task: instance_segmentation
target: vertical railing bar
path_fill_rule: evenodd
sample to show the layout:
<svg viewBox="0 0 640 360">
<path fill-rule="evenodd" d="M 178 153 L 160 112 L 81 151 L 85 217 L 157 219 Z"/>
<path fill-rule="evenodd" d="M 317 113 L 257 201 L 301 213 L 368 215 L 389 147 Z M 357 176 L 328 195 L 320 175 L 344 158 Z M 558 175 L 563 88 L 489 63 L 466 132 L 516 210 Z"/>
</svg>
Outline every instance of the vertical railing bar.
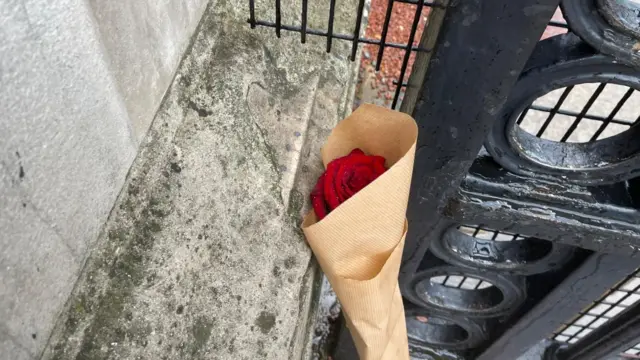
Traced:
<svg viewBox="0 0 640 360">
<path fill-rule="evenodd" d="M 327 39 L 327 44 L 326 51 L 328 54 L 331 50 L 333 35 L 333 29 L 335 10 L 335 1 L 337 0 L 330 0 L 329 18 L 328 22 Z"/>
<path fill-rule="evenodd" d="M 592 142 L 596 140 L 611 122 L 612 120 L 636 89 L 629 88 L 619 101 L 606 119 L 602 123 L 598 129 L 594 134 L 590 140 Z"/>
<path fill-rule="evenodd" d="M 411 50 L 414 40 L 415 36 L 422 12 L 424 5 L 423 1 L 419 1 L 417 5 L 416 11 L 413 22 L 407 46 L 405 50 L 405 54 L 402 65 L 398 82 L 391 107 L 391 109 L 395 109 L 399 98 L 402 87 L 401 85 L 404 81 L 405 74 L 412 51 Z"/>
<path fill-rule="evenodd" d="M 596 90 L 589 99 L 581 111 L 560 141 L 561 142 L 565 142 L 571 135 L 575 130 L 581 121 L 584 117 L 584 116 L 593 104 L 597 99 L 602 91 L 603 91 L 607 83 L 601 83 Z"/>
<path fill-rule="evenodd" d="M 302 16 L 301 23 L 301 43 L 306 43 L 307 22 L 307 16 L 308 0 L 302 0 L 302 13 L 301 18 Z"/>
<path fill-rule="evenodd" d="M 356 26 L 354 30 L 354 37 L 352 46 L 351 57 L 351 61 L 355 61 L 357 52 L 360 34 L 362 19 L 363 14 L 364 10 L 365 0 L 360 0 L 358 6 L 356 22 Z"/>
<path fill-rule="evenodd" d="M 492 236 L 492 240 L 495 240 L 499 234 L 499 231 L 494 231 L 494 234 Z"/>
<path fill-rule="evenodd" d="M 276 12 L 275 17 L 276 15 L 275 23 L 276 35 L 279 39 L 281 36 L 280 32 L 281 28 L 281 0 L 276 0 Z"/>
<path fill-rule="evenodd" d="M 393 5 L 395 0 L 389 0 L 386 13 L 382 31 L 381 36 L 377 57 L 375 68 L 376 71 L 379 71 L 383 57 L 388 29 L 392 13 Z"/>
<path fill-rule="evenodd" d="M 517 121 L 517 124 L 520 125 L 522 123 L 526 116 L 529 110 L 531 109 L 530 106 L 527 106 L 522 112 L 519 117 Z"/>
<path fill-rule="evenodd" d="M 482 280 L 477 279 L 479 280 L 477 284 L 475 285 L 473 290 L 477 290 L 482 283 Z"/>
<path fill-rule="evenodd" d="M 544 133 L 551 122 L 566 99 L 574 87 L 574 85 L 572 85 L 565 88 L 565 89 L 559 98 L 555 106 L 551 110 L 547 118 L 537 133 L 535 137 L 541 137 Z"/>
<path fill-rule="evenodd" d="M 447 275 L 445 275 L 445 277 L 442 283 L 443 286 L 449 286 L 447 285 L 446 284 L 447 280 L 448 282 L 449 276 Z"/>
<path fill-rule="evenodd" d="M 481 229 L 481 227 L 479 226 L 477 227 L 476 228 L 472 236 L 473 237 L 475 238 Z"/>
<path fill-rule="evenodd" d="M 255 8 L 255 0 L 249 0 L 249 8 L 250 16 L 249 20 L 250 26 L 252 29 L 256 27 Z"/>
</svg>

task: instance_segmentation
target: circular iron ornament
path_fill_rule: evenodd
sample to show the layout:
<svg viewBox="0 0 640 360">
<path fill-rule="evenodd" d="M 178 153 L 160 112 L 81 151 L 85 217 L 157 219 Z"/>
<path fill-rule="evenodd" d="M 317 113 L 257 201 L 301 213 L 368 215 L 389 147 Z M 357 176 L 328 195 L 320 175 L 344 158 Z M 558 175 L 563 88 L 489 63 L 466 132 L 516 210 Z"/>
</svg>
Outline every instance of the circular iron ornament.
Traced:
<svg viewBox="0 0 640 360">
<path fill-rule="evenodd" d="M 521 240 L 501 241 L 477 238 L 464 233 L 454 227 L 445 232 L 443 236 L 431 242 L 430 249 L 433 254 L 451 264 L 463 267 L 493 270 L 520 275 L 529 275 L 541 273 L 557 269 L 569 261 L 574 253 L 574 247 L 536 238 L 525 238 Z"/>
<path fill-rule="evenodd" d="M 579 36 L 586 42 L 601 52 L 609 55 L 635 66 L 640 66 L 640 19 L 637 15 L 640 11 L 640 5 L 627 0 L 562 0 L 561 5 L 563 14 L 572 32 Z"/>
<path fill-rule="evenodd" d="M 539 42 L 502 109 L 498 113 L 493 126 L 485 142 L 485 148 L 500 165 L 514 173 L 532 177 L 547 178 L 563 182 L 569 181 L 581 185 L 600 185 L 623 181 L 640 175 L 640 126 L 632 126 L 626 131 L 604 139 L 583 143 L 566 143 L 542 139 L 522 129 L 517 123 L 518 117 L 538 98 L 554 90 L 584 83 L 606 83 L 627 86 L 636 90 L 640 89 L 640 71 L 620 63 L 605 55 L 596 54 L 594 49 L 584 43 L 573 34 L 563 34 Z"/>
<path fill-rule="evenodd" d="M 461 350 L 474 348 L 480 345 L 488 339 L 488 331 L 480 324 L 470 319 L 452 316 L 445 314 L 434 314 L 428 311 L 421 309 L 407 309 L 405 313 L 408 337 L 410 346 L 423 351 L 418 351 L 423 357 L 437 359 L 443 358 L 447 354 L 440 354 L 433 348 L 453 350 Z"/>
<path fill-rule="evenodd" d="M 453 314 L 475 318 L 483 318 L 503 316 L 512 313 L 522 304 L 526 297 L 526 288 L 524 278 L 491 272 L 478 272 L 451 265 L 440 265 L 418 272 L 415 276 L 411 285 L 412 297 L 419 305 L 428 309 L 432 309 L 440 313 L 445 312 Z M 469 278 L 480 281 L 491 286 L 472 289 L 448 286 L 447 284 L 437 283 L 434 279 L 442 277 L 460 277 Z"/>
</svg>

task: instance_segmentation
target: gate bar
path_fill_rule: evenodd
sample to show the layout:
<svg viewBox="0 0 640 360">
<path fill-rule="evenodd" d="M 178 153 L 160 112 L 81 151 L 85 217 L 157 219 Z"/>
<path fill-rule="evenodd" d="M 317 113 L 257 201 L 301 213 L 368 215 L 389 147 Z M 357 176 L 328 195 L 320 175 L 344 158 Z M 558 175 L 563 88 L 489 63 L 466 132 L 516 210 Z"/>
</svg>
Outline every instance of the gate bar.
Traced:
<svg viewBox="0 0 640 360">
<path fill-rule="evenodd" d="M 560 348 L 556 354 L 556 359 L 561 360 L 593 360 L 608 359 L 615 356 L 634 346 L 639 342 L 640 332 L 640 306 L 635 305 L 628 310 L 624 312 L 614 319 L 610 321 L 583 338 L 578 342 L 566 348 Z"/>
<path fill-rule="evenodd" d="M 446 215 L 455 221 L 482 225 L 495 230 L 517 233 L 605 253 L 614 253 L 634 257 L 640 256 L 640 236 L 639 211 L 624 208 L 634 206 L 623 188 L 610 187 L 606 199 L 602 199 L 602 191 L 568 184 L 553 184 L 535 179 L 525 179 L 509 174 L 493 176 L 492 172 L 497 173 L 498 169 L 488 163 L 478 164 L 464 180 L 459 196 L 449 204 Z M 583 210 L 576 212 L 576 208 Z M 516 182 L 519 186 L 513 187 Z"/>
<path fill-rule="evenodd" d="M 618 255 L 599 254 L 595 253 L 588 258 L 574 271 L 559 284 L 552 291 L 521 318 L 476 359 L 479 360 L 512 360 L 517 358 L 541 340 L 552 335 L 554 331 L 570 320 L 572 315 L 577 314 L 596 300 L 604 293 L 615 286 L 619 281 L 635 271 L 640 265 L 640 260 Z"/>
<path fill-rule="evenodd" d="M 422 87 L 417 94 L 407 94 L 408 97 L 418 97 L 412 114 L 419 126 L 419 132 L 408 216 L 410 223 L 404 254 L 404 264 L 400 275 L 401 281 L 410 279 L 413 273 L 441 220 L 442 212 L 452 198 L 477 155 L 498 111 L 505 102 L 511 89 L 559 4 L 559 0 L 498 0 L 490 1 L 475 0 L 450 2 L 445 12 Z M 407 92 L 416 90 L 408 86 Z M 423 36 L 433 35 L 428 32 Z"/>
</svg>

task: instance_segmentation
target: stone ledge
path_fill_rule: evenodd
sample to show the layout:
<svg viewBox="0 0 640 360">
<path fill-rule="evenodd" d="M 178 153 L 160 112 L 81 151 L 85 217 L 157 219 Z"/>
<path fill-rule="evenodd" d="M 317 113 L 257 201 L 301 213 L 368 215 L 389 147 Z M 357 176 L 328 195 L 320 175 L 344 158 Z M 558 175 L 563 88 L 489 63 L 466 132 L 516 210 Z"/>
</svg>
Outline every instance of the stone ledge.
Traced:
<svg viewBox="0 0 640 360">
<path fill-rule="evenodd" d="M 300 216 L 306 211 L 306 195 L 320 170 L 319 147 L 335 123 L 349 112 L 357 65 L 348 62 L 349 44 L 335 42 L 333 54 L 324 53 L 323 39 L 309 39 L 309 44 L 301 45 L 297 34 L 285 34 L 279 40 L 267 29 L 250 30 L 233 5 L 220 1 L 215 8 L 208 9 L 136 159 L 117 202 L 46 349 L 43 359 L 294 359 L 309 355 L 309 329 L 313 321 L 313 288 L 319 272 L 299 229 Z"/>
</svg>

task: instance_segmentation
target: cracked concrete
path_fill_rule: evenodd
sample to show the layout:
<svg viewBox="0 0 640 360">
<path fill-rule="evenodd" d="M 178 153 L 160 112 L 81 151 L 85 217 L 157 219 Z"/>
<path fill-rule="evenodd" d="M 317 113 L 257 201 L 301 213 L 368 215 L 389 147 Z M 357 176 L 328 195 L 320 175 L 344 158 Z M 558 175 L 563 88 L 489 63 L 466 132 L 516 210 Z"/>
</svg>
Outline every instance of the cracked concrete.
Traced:
<svg viewBox="0 0 640 360">
<path fill-rule="evenodd" d="M 278 40 L 269 29 L 250 30 L 246 22 L 247 8 L 220 0 L 206 12 L 190 47 L 147 135 L 107 223 L 46 348 L 43 359 L 296 359 L 308 357 L 318 271 L 299 228 L 301 215 L 307 210 L 306 197 L 322 167 L 318 149 L 336 122 L 350 111 L 357 64 L 347 60 L 351 44 L 335 41 L 332 54 L 325 53 L 322 38 L 310 38 L 305 46 L 299 43 L 299 35 L 285 34 Z M 348 0 L 336 16 L 336 29 L 344 32 L 353 21 L 345 16 L 357 2 Z M 299 5 L 294 1 L 287 5 L 284 19 L 295 22 Z M 310 7 L 310 24 L 323 22 L 324 11 L 314 15 L 316 5 Z M 257 0 L 258 14 L 266 14 L 272 3 Z"/>
</svg>

